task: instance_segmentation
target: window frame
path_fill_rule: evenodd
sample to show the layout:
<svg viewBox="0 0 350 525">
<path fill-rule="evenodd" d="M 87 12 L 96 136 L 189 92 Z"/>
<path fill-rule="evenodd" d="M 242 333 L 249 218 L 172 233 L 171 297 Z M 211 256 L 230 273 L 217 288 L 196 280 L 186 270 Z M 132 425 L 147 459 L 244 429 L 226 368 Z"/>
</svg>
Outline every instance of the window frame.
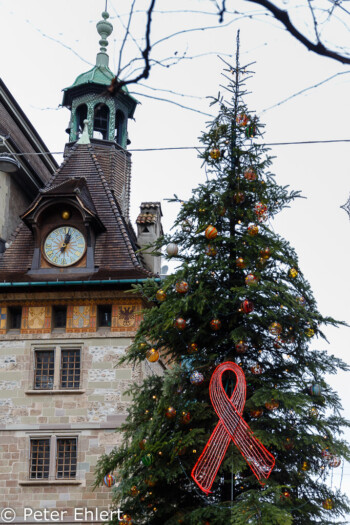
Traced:
<svg viewBox="0 0 350 525">
<path fill-rule="evenodd" d="M 31 484 L 61 483 L 67 483 L 71 482 L 76 483 L 81 483 L 78 476 L 79 456 L 79 433 L 74 432 L 72 433 L 62 433 L 42 433 L 38 434 L 32 433 L 29 434 L 29 444 L 28 467 L 28 482 Z M 58 440 L 75 440 L 75 460 L 76 466 L 75 473 L 75 477 L 57 477 L 57 471 L 58 459 L 57 455 L 58 449 L 57 444 Z M 32 464 L 31 462 L 32 458 L 32 440 L 49 440 L 49 470 L 47 478 L 31 478 Z"/>
<path fill-rule="evenodd" d="M 31 394 L 40 393 L 47 393 L 51 394 L 56 393 L 84 393 L 83 386 L 82 361 L 83 363 L 83 344 L 61 343 L 54 343 L 41 346 L 40 344 L 32 344 L 32 355 L 33 363 L 30 381 L 31 389 L 25 393 Z M 54 351 L 54 371 L 52 388 L 36 388 L 36 352 L 43 352 L 46 351 Z M 80 366 L 79 383 L 79 387 L 62 387 L 62 351 L 66 351 L 69 350 L 79 351 Z"/>
</svg>

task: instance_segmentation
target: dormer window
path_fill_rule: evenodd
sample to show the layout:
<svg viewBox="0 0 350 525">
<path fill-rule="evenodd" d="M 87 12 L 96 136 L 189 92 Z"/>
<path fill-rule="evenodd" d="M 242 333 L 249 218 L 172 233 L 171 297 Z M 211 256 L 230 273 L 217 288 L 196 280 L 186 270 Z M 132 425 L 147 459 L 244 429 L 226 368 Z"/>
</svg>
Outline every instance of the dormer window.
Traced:
<svg viewBox="0 0 350 525">
<path fill-rule="evenodd" d="M 94 116 L 93 137 L 99 139 L 108 140 L 109 118 L 109 109 L 107 105 L 103 104 L 99 104 L 95 107 Z"/>
</svg>

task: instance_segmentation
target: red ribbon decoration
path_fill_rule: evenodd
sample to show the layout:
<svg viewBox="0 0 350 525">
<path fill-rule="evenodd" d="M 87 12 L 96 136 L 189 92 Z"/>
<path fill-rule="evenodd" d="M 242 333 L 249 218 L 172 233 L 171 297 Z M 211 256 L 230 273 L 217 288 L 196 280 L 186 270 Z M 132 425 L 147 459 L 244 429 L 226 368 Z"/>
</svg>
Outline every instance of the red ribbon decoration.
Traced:
<svg viewBox="0 0 350 525">
<path fill-rule="evenodd" d="M 262 484 L 261 478 L 267 480 L 275 464 L 275 458 L 254 435 L 251 429 L 241 416 L 246 401 L 246 384 L 244 372 L 235 362 L 226 362 L 217 366 L 212 375 L 209 387 L 210 398 L 214 409 L 220 421 L 216 426 L 192 471 L 191 476 L 203 492 L 208 494 L 225 455 L 231 439 L 238 448 L 258 480 Z M 222 377 L 225 371 L 231 371 L 235 373 L 237 381 L 231 397 L 227 396 L 222 383 Z"/>
</svg>

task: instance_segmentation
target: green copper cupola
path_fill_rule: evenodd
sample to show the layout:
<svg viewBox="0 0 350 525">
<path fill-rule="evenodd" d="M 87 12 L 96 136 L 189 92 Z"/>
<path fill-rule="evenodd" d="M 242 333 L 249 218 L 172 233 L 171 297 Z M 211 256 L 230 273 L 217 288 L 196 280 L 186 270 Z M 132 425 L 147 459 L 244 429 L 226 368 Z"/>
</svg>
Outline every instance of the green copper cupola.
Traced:
<svg viewBox="0 0 350 525">
<path fill-rule="evenodd" d="M 88 71 L 79 75 L 71 86 L 64 89 L 62 105 L 71 111 L 71 117 L 68 130 L 70 143 L 78 140 L 84 129 L 84 120 L 88 120 L 89 137 L 105 141 L 113 141 L 123 148 L 126 148 L 128 140 L 127 135 L 127 125 L 128 119 L 133 117 L 137 102 L 129 93 L 125 85 L 115 96 L 108 94 L 108 88 L 115 76 L 109 67 L 109 57 L 107 53 L 108 39 L 113 30 L 113 25 L 108 21 L 109 15 L 105 10 L 102 14 L 102 20 L 95 25 L 100 36 L 100 49 L 96 57 L 96 65 Z"/>
</svg>

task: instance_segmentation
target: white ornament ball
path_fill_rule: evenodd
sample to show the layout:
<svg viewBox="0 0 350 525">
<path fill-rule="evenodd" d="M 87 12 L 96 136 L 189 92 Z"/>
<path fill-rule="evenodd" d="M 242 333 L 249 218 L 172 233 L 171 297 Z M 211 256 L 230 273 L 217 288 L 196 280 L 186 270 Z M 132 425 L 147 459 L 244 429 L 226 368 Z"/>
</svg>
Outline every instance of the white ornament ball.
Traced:
<svg viewBox="0 0 350 525">
<path fill-rule="evenodd" d="M 178 254 L 178 245 L 174 243 L 170 243 L 166 248 L 166 250 L 168 254 L 170 257 L 175 256 Z"/>
</svg>

